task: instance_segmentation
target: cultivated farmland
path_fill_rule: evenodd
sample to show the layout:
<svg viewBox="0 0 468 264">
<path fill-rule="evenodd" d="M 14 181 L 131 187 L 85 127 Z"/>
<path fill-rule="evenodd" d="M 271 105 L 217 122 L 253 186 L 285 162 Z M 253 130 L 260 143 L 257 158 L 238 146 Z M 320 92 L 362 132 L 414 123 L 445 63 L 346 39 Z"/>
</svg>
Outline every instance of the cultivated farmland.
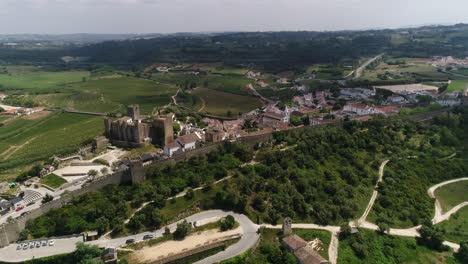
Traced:
<svg viewBox="0 0 468 264">
<path fill-rule="evenodd" d="M 56 72 L 50 71 L 46 71 L 41 68 L 29 66 L 5 66 L 6 72 L 4 70 L 0 75 L 0 85 L 5 88 L 18 89 L 43 89 L 56 87 L 67 83 L 80 82 L 84 78 L 88 78 L 91 74 L 86 71 L 60 71 Z"/>
<path fill-rule="evenodd" d="M 261 100 L 255 97 L 238 95 L 222 92 L 205 88 L 197 88 L 193 93 L 201 98 L 205 105 L 202 112 L 204 112 L 216 115 L 221 115 L 223 116 L 230 112 L 234 115 L 236 115 L 239 113 L 245 113 L 255 109 L 261 106 L 262 104 Z"/>
<path fill-rule="evenodd" d="M 118 78 L 106 78 L 71 84 L 65 86 L 68 92 L 64 93 L 40 95 L 35 98 L 35 101 L 42 105 L 58 107 L 69 109 L 100 112 L 125 111 L 127 105 L 132 104 L 140 104 L 142 112 L 147 113 L 151 112 L 154 107 L 160 107 L 170 102 L 170 97 L 176 93 L 177 87 L 173 85 L 161 84 L 153 81 L 129 77 L 122 77 Z"/>
<path fill-rule="evenodd" d="M 53 155 L 62 155 L 76 151 L 81 144 L 90 140 L 103 132 L 102 118 L 84 115 L 61 113 L 55 113 L 38 120 L 27 120 L 20 118 L 0 128 L 0 171 L 3 170 L 15 168 L 19 166 L 28 165 L 36 161 L 47 159 Z"/>
</svg>

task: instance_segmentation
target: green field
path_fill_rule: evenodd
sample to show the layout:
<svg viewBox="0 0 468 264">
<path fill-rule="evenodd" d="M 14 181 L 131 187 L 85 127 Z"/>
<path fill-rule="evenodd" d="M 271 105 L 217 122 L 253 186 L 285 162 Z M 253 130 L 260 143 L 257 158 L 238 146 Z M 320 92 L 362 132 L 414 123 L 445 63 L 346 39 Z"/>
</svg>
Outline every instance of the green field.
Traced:
<svg viewBox="0 0 468 264">
<path fill-rule="evenodd" d="M 248 91 L 244 87 L 248 84 L 254 81 L 246 78 L 246 77 L 239 75 L 207 74 L 209 75 L 194 75 L 178 73 L 162 73 L 160 74 L 153 74 L 152 79 L 159 81 L 173 84 L 177 85 L 181 87 L 185 87 L 186 83 L 193 84 L 197 87 L 202 87 L 234 94 L 243 95 L 247 95 Z"/>
<path fill-rule="evenodd" d="M 198 96 L 204 101 L 206 105 L 202 112 L 210 113 L 211 114 L 225 116 L 230 111 L 234 117 L 241 113 L 245 113 L 255 109 L 263 105 L 260 99 L 254 97 L 248 96 L 237 95 L 218 91 L 204 88 L 198 88 L 192 93 Z"/>
<path fill-rule="evenodd" d="M 463 182 L 458 182 L 446 185 L 439 188 L 435 191 L 435 195 L 439 201 L 444 212 L 445 212 L 463 202 L 468 201 L 468 181 L 461 181 Z"/>
<path fill-rule="evenodd" d="M 100 112 L 125 111 L 127 105 L 132 104 L 140 104 L 142 113 L 150 113 L 156 107 L 160 107 L 170 103 L 170 97 L 176 93 L 177 88 L 172 85 L 162 84 L 152 81 L 137 78 L 127 77 L 120 77 L 116 78 L 105 78 L 67 85 L 65 87 L 68 92 L 64 93 L 40 95 L 35 97 L 35 101 L 42 105 L 58 107 L 69 109 Z"/>
<path fill-rule="evenodd" d="M 444 79 L 453 78 L 453 76 L 442 72 L 438 72 L 436 68 L 431 66 L 428 59 L 399 58 L 398 57 L 398 61 L 404 61 L 406 64 L 395 65 L 391 65 L 387 63 L 383 62 L 379 64 L 373 69 L 366 69 L 361 79 L 373 81 L 386 80 L 412 80 L 416 78 L 433 78 Z"/>
<path fill-rule="evenodd" d="M 455 214 L 450 217 L 450 219 L 437 225 L 444 228 L 446 233 L 445 234 L 445 239 L 451 242 L 458 243 L 465 240 L 468 240 L 468 207 L 465 206 L 461 209 Z"/>
<path fill-rule="evenodd" d="M 338 264 L 362 264 L 391 263 L 424 264 L 428 263 L 437 264 L 457 263 L 449 252 L 439 252 L 433 251 L 423 246 L 419 246 L 414 238 L 407 238 L 394 236 L 380 235 L 373 231 L 361 229 L 359 233 L 340 240 L 338 259 Z"/>
<path fill-rule="evenodd" d="M 27 66 L 6 66 L 8 73 L 0 74 L 0 86 L 5 88 L 22 89 L 39 89 L 52 88 L 63 84 L 77 82 L 81 82 L 83 78 L 88 78 L 91 74 L 86 71 L 60 71 L 58 72 L 46 71 L 39 67 Z"/>
<path fill-rule="evenodd" d="M 0 128 L 0 171 L 30 164 L 36 161 L 47 159 L 54 155 L 61 155 L 76 151 L 79 146 L 84 142 L 90 140 L 103 132 L 103 125 L 101 117 L 74 114 L 60 113 L 54 113 L 37 120 L 28 120 L 21 118 L 15 120 Z"/>
<path fill-rule="evenodd" d="M 63 178 L 54 174 L 50 174 L 45 176 L 40 180 L 41 185 L 42 184 L 44 184 L 50 187 L 55 189 L 66 183 L 67 181 Z"/>
<path fill-rule="evenodd" d="M 455 80 L 451 82 L 446 91 L 448 93 L 458 91 L 463 91 L 468 88 L 468 81 L 456 80 Z"/>
</svg>

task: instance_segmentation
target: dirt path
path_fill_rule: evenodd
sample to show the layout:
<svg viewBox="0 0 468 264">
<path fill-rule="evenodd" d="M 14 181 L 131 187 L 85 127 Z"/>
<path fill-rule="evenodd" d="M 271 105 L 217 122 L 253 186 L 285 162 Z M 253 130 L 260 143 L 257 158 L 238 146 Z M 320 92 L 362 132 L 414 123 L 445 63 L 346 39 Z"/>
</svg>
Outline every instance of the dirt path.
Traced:
<svg viewBox="0 0 468 264">
<path fill-rule="evenodd" d="M 199 112 L 203 112 L 206 107 L 206 102 L 200 95 L 199 97 L 202 103 L 202 106 L 196 111 Z"/>
<path fill-rule="evenodd" d="M 384 169 L 389 160 L 386 160 L 382 162 L 379 168 L 379 178 L 375 186 L 374 185 L 374 190 L 370 200 L 363 214 L 359 219 L 358 221 L 358 225 L 359 225 L 366 221 L 366 219 L 368 215 L 374 204 L 378 194 L 378 190 L 377 189 L 379 184 L 383 179 L 383 175 Z"/>
</svg>

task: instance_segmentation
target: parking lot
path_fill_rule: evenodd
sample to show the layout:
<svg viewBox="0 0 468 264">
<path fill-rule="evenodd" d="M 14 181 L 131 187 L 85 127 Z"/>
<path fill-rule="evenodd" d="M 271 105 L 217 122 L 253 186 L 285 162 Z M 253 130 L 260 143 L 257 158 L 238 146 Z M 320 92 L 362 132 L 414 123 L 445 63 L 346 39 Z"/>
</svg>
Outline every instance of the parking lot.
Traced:
<svg viewBox="0 0 468 264">
<path fill-rule="evenodd" d="M 69 253 L 75 251 L 77 242 L 83 242 L 83 237 L 81 236 L 74 237 L 57 239 L 39 240 L 29 241 L 22 243 L 17 244 L 15 243 L 10 245 L 6 247 L 1 250 L 1 255 L 0 259 L 3 261 L 14 262 L 20 262 L 34 258 L 39 258 L 53 255 L 58 254 Z M 51 245 L 50 240 L 54 240 L 53 245 Z M 43 244 L 43 241 L 46 241 L 46 244 Z M 39 247 L 37 246 L 37 242 L 39 243 Z M 21 248 L 18 247 L 19 244 Z"/>
</svg>

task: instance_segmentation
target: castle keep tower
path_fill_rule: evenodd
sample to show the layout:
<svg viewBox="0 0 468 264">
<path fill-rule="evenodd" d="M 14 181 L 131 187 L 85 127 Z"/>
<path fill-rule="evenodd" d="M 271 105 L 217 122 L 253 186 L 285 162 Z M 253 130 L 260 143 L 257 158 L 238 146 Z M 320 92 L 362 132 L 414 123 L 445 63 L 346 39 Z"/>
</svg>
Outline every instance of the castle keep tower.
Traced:
<svg viewBox="0 0 468 264">
<path fill-rule="evenodd" d="M 105 134 L 112 144 L 121 147 L 142 147 L 151 143 L 158 145 L 162 147 L 174 141 L 173 125 L 172 125 L 174 114 L 169 114 L 164 116 L 160 116 L 156 119 L 152 121 L 148 120 L 141 120 L 140 113 L 140 109 L 139 105 L 129 105 L 127 109 L 127 115 L 116 119 L 105 118 L 104 122 Z"/>
<path fill-rule="evenodd" d="M 131 118 L 133 121 L 134 122 L 138 122 L 140 119 L 140 109 L 139 105 L 129 105 L 127 109 L 127 116 Z"/>
<path fill-rule="evenodd" d="M 292 219 L 288 217 L 287 217 L 285 218 L 284 219 L 282 228 L 283 234 L 283 235 L 288 236 L 286 235 L 291 235 L 292 233 Z"/>
</svg>

